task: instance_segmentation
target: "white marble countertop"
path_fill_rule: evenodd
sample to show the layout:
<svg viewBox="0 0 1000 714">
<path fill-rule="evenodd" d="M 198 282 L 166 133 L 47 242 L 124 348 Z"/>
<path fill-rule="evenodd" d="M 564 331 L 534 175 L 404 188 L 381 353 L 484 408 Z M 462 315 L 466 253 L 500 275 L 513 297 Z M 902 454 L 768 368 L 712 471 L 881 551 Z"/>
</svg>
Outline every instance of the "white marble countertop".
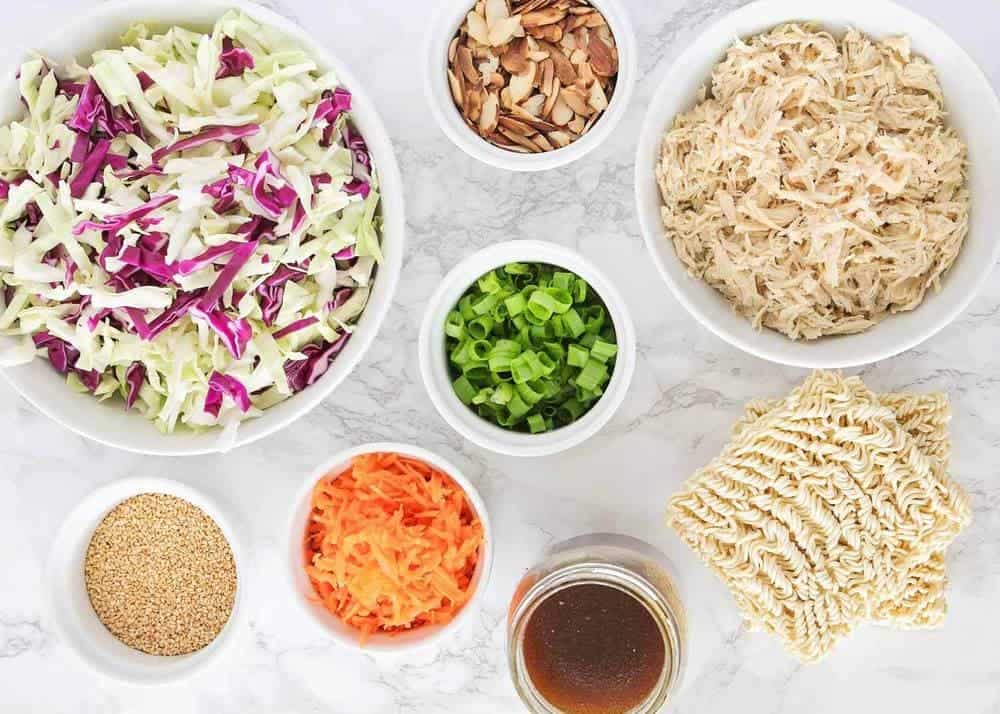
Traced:
<svg viewBox="0 0 1000 714">
<path fill-rule="evenodd" d="M 801 667 L 766 635 L 746 633 L 727 591 L 662 524 L 664 503 L 687 475 L 714 456 L 746 399 L 786 393 L 806 372 L 762 362 L 730 347 L 696 324 L 669 295 L 645 253 L 632 208 L 633 143 L 643 111 L 662 71 L 702 27 L 743 0 L 628 0 L 639 39 L 641 80 L 622 129 L 601 149 L 571 167 L 528 177 L 490 169 L 464 156 L 440 132 L 426 109 L 416 65 L 429 3 L 404 0 L 282 0 L 272 3 L 335 48 L 373 96 L 396 143 L 407 191 L 409 243 L 403 280 L 381 334 L 354 377 L 296 427 L 228 455 L 184 459 L 141 457 L 104 448 L 56 426 L 0 383 L 0 711 L 16 714 L 50 713 L 373 714 L 493 714 L 522 711 L 506 672 L 503 650 L 506 603 L 519 577 L 553 541 L 595 530 L 618 531 L 646 539 L 664 550 L 676 564 L 690 620 L 690 659 L 685 682 L 670 711 L 691 713 L 818 714 L 885 712 L 979 714 L 1000 713 L 1000 481 L 994 472 L 1000 440 L 1000 284 L 993 283 L 954 324 L 918 348 L 862 371 L 869 385 L 879 390 L 944 389 L 953 398 L 954 474 L 971 493 L 976 520 L 949 552 L 951 613 L 943 630 L 921 634 L 862 628 L 821 664 Z M 416 364 L 417 325 L 429 295 L 446 270 L 479 246 L 510 238 L 544 238 L 576 247 L 618 278 L 639 330 L 639 360 L 632 388 L 616 418 L 591 441 L 560 456 L 522 461 L 487 453 L 461 440 L 434 412 L 425 396 Z M 437 650 L 404 660 L 377 660 L 339 650 L 289 605 L 281 582 L 286 565 L 280 542 L 289 499 L 304 473 L 334 450 L 375 439 L 419 442 L 456 462 L 478 483 L 490 508 L 498 543 L 494 573 L 484 605 L 468 626 Z M 181 685 L 149 690 L 102 681 L 83 668 L 55 634 L 43 611 L 42 570 L 51 535 L 74 503 L 101 483 L 138 474 L 170 477 L 196 485 L 226 505 L 245 538 L 253 566 L 244 636 L 217 667 Z M 905 0 L 950 33 L 1000 86 L 1000 4 L 993 0 Z M 5 68 L 47 27 L 90 0 L 5 2 L 0 35 L 7 53 Z"/>
</svg>

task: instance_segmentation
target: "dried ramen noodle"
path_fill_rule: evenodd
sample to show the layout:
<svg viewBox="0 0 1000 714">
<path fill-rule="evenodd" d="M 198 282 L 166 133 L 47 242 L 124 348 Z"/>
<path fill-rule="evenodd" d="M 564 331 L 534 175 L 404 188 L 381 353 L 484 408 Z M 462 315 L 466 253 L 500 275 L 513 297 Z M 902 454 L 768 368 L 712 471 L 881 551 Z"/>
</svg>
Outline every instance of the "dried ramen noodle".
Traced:
<svg viewBox="0 0 1000 714">
<path fill-rule="evenodd" d="M 776 634 L 790 651 L 806 662 L 818 659 L 860 622 L 868 620 L 905 628 L 938 627 L 946 612 L 944 549 L 971 519 L 966 494 L 947 474 L 950 445 L 947 429 L 950 413 L 946 397 L 940 394 L 873 394 L 856 378 L 844 379 L 837 374 L 817 372 L 783 401 L 750 403 L 723 453 L 691 478 L 684 491 L 670 499 L 668 522 L 728 586 L 751 627 Z"/>
<path fill-rule="evenodd" d="M 663 138 L 656 172 L 662 199 L 662 222 L 686 270 L 715 288 L 757 327 L 767 326 L 796 339 L 864 331 L 890 314 L 915 309 L 955 260 L 968 229 L 969 195 L 966 184 L 966 147 L 945 121 L 943 97 L 932 64 L 913 54 L 905 36 L 874 41 L 851 29 L 840 41 L 814 24 L 786 24 L 730 48 L 694 108 L 678 116 Z"/>
</svg>

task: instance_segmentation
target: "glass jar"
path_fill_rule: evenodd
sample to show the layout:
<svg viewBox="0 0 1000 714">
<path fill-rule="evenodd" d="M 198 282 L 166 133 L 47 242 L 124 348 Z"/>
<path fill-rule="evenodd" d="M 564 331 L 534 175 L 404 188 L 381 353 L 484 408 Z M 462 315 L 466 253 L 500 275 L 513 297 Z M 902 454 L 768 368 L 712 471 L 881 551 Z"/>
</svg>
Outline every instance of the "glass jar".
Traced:
<svg viewBox="0 0 1000 714">
<path fill-rule="evenodd" d="M 524 655 L 525 628 L 535 610 L 548 597 L 571 586 L 588 584 L 607 585 L 630 594 L 646 607 L 662 634 L 666 656 L 658 680 L 644 700 L 628 714 L 645 714 L 657 711 L 664 706 L 680 681 L 685 660 L 686 628 L 683 610 L 669 573 L 672 569 L 664 555 L 651 545 L 632 537 L 616 534 L 598 533 L 576 537 L 553 546 L 541 562 L 524 575 L 515 592 L 508 611 L 507 646 L 508 664 L 514 684 L 522 701 L 532 714 L 560 714 L 538 692 L 529 675 Z"/>
</svg>

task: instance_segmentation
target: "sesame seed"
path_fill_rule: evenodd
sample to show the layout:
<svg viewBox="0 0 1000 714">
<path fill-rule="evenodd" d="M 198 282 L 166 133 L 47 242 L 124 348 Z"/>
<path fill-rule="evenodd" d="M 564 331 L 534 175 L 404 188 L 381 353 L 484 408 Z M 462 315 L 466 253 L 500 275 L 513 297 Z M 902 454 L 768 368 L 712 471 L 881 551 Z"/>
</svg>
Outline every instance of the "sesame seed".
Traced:
<svg viewBox="0 0 1000 714">
<path fill-rule="evenodd" d="M 114 636 L 129 647 L 148 654 L 165 656 L 189 654 L 205 647 L 217 637 L 230 617 L 235 601 L 237 574 L 231 547 L 216 522 L 191 503 L 171 495 L 150 493 L 137 495 L 122 502 L 109 512 L 95 530 L 88 547 L 84 566 L 86 586 L 91 603 L 99 619 Z"/>
</svg>

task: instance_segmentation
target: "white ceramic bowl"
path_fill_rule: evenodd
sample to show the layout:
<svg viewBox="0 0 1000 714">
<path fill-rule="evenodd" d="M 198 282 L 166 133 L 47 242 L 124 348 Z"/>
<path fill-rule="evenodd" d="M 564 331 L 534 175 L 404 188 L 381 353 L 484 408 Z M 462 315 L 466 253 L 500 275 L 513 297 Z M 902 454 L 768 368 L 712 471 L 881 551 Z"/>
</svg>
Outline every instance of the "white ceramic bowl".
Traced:
<svg viewBox="0 0 1000 714">
<path fill-rule="evenodd" d="M 996 129 L 1000 124 L 1000 102 L 983 73 L 961 47 L 929 21 L 886 0 L 760 0 L 730 13 L 697 38 L 666 72 L 648 110 L 639 138 L 635 178 L 637 209 L 646 244 L 663 277 L 680 303 L 701 323 L 724 340 L 753 355 L 779 363 L 810 368 L 848 367 L 882 360 L 913 347 L 935 334 L 962 312 L 987 280 L 1000 253 L 995 227 L 1000 224 L 1000 204 L 993 198 L 1000 190 L 1000 143 Z M 795 342 L 772 330 L 755 331 L 747 320 L 733 311 L 727 301 L 711 287 L 686 273 L 662 227 L 659 210 L 660 200 L 654 172 L 662 133 L 677 114 L 693 106 L 697 90 L 708 80 L 712 68 L 737 38 L 758 34 L 784 21 L 814 20 L 839 33 L 852 26 L 875 38 L 904 34 L 911 38 L 913 50 L 933 62 L 944 92 L 949 120 L 969 147 L 972 206 L 969 232 L 960 255 L 942 281 L 942 292 L 929 295 L 916 310 L 891 316 L 864 333 Z"/>
<path fill-rule="evenodd" d="M 176 25 L 207 29 L 227 9 L 238 8 L 259 21 L 283 31 L 298 42 L 323 69 L 335 69 L 344 85 L 352 92 L 352 117 L 368 144 L 382 185 L 383 249 L 385 260 L 379 267 L 370 300 L 352 338 L 321 380 L 288 400 L 267 410 L 263 417 L 245 422 L 238 431 L 236 445 L 243 445 L 269 435 L 301 417 L 331 393 L 356 366 L 372 342 L 388 310 L 399 279 L 403 257 L 405 229 L 402 183 L 390 140 L 371 100 L 343 64 L 302 28 L 267 8 L 237 0 L 201 0 L 196 3 L 179 3 L 174 0 L 114 0 L 89 9 L 35 49 L 61 63 L 74 57 L 85 60 L 94 49 L 120 45 L 119 35 L 132 23 L 141 21 L 165 26 Z M 171 455 L 210 453 L 219 449 L 219 429 L 199 433 L 180 429 L 172 435 L 164 435 L 137 413 L 126 413 L 117 399 L 102 404 L 88 395 L 73 392 L 43 358 L 26 365 L 0 371 L 15 389 L 45 415 L 80 434 L 107 445 L 141 453 Z M 21 115 L 14 68 L 7 68 L 0 90 L 0 121 L 7 122 Z M 0 350 L 11 338 L 0 337 Z"/>
<path fill-rule="evenodd" d="M 515 456 L 541 456 L 559 452 L 581 443 L 601 429 L 613 415 L 625 398 L 634 370 L 636 358 L 635 330 L 622 296 L 609 280 L 589 261 L 578 253 L 558 245 L 542 241 L 516 240 L 490 246 L 465 259 L 449 272 L 431 299 L 421 326 L 418 348 L 421 372 L 425 387 L 435 407 L 448 424 L 471 442 L 493 451 Z M 573 423 L 551 431 L 538 434 L 522 433 L 504 429 L 482 418 L 459 400 L 453 390 L 445 344 L 444 322 L 447 316 L 467 289 L 483 274 L 510 262 L 537 262 L 551 264 L 573 272 L 585 279 L 604 303 L 615 329 L 618 348 L 615 366 L 604 394 L 588 412 Z"/>
<path fill-rule="evenodd" d="M 464 19 L 475 4 L 475 0 L 442 0 L 432 21 L 425 42 L 424 57 L 425 91 L 433 114 L 444 132 L 454 144 L 471 156 L 494 167 L 516 171 L 541 171 L 566 165 L 584 156 L 598 146 L 614 131 L 628 106 L 637 76 L 637 49 L 635 37 L 627 14 L 619 0 L 592 0 L 591 4 L 603 14 L 614 37 L 619 54 L 619 70 L 614 91 L 605 112 L 582 138 L 562 148 L 537 154 L 522 154 L 492 145 L 467 126 L 453 100 L 447 78 L 448 48 Z"/>
<path fill-rule="evenodd" d="M 366 444 L 339 452 L 321 465 L 307 477 L 295 498 L 288 521 L 286 550 L 289 560 L 289 581 L 294 600 L 310 620 L 341 646 L 370 654 L 399 654 L 438 643 L 472 617 L 477 610 L 488 585 L 493 563 L 493 534 L 486 506 L 475 486 L 453 464 L 423 448 L 399 443 L 381 442 Z M 453 619 L 444 625 L 423 626 L 412 631 L 397 634 L 375 633 L 362 646 L 360 631 L 344 622 L 326 610 L 320 603 L 305 571 L 303 543 L 311 510 L 310 499 L 315 486 L 326 474 L 342 472 L 356 456 L 376 452 L 392 452 L 420 460 L 449 475 L 464 492 L 483 527 L 483 542 L 471 585 L 472 596 Z"/>
<path fill-rule="evenodd" d="M 217 505 L 198 491 L 178 482 L 156 478 L 131 478 L 113 482 L 92 492 L 73 509 L 56 533 L 45 570 L 45 589 L 48 594 L 48 607 L 59 638 L 86 664 L 104 676 L 136 685 L 155 685 L 175 682 L 204 669 L 230 647 L 237 635 L 242 613 L 243 588 L 247 578 L 240 544 L 230 523 Z M 154 656 L 134 650 L 117 640 L 98 619 L 87 594 L 84 572 L 86 552 L 94 531 L 106 515 L 118 504 L 131 497 L 147 493 L 158 493 L 176 496 L 198 507 L 214 520 L 229 543 L 237 569 L 237 589 L 234 607 L 228 622 L 214 641 L 199 651 L 183 656 Z"/>
</svg>

